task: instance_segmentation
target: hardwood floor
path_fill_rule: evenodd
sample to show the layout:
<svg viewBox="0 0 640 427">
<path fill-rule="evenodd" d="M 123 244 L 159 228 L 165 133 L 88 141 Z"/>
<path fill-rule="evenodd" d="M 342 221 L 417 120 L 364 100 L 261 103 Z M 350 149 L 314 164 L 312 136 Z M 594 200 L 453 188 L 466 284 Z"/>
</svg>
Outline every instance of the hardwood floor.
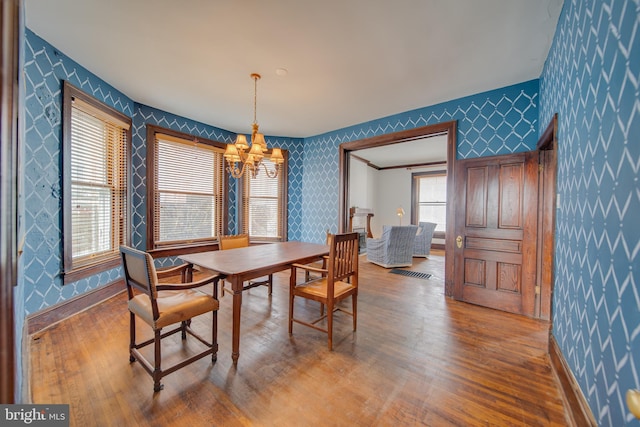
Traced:
<svg viewBox="0 0 640 427">
<path fill-rule="evenodd" d="M 291 338 L 288 334 L 288 272 L 274 274 L 273 296 L 269 299 L 266 288 L 259 287 L 243 293 L 240 357 L 237 369 L 231 364 L 231 296 L 221 297 L 218 361 L 213 365 L 207 357 L 163 378 L 164 390 L 154 394 L 152 379 L 137 363 L 128 363 L 128 315 L 124 293 L 30 337 L 30 378 L 33 403 L 70 403 L 71 426 L 320 426 L 388 426 L 409 425 L 446 426 L 568 426 L 559 390 L 547 357 L 548 323 L 450 300 L 443 296 L 444 257 L 440 251 L 427 260 L 415 259 L 413 269 L 434 274 L 429 280 L 401 276 L 369 263 L 361 256 L 358 307 L 358 331 L 351 332 L 351 317 L 336 315 L 333 352 L 326 349 L 326 334 L 296 324 Z M 163 348 L 167 361 L 173 354 L 182 355 L 198 342 L 189 339 L 185 350 L 178 336 Z M 315 315 L 319 306 L 302 300 L 296 311 L 312 310 Z M 201 330 L 209 325 L 208 316 L 194 320 L 194 328 Z M 140 325 L 140 336 L 149 336 L 149 328 Z"/>
</svg>

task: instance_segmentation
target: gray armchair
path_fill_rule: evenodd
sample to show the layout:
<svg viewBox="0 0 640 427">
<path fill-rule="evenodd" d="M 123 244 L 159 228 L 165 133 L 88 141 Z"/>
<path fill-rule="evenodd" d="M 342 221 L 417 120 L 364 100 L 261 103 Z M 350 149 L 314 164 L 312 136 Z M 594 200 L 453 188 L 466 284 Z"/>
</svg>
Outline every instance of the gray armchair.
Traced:
<svg viewBox="0 0 640 427">
<path fill-rule="evenodd" d="M 418 226 L 414 225 L 400 226 L 393 226 L 385 225 L 380 239 L 369 238 L 366 240 L 368 261 L 386 268 L 411 266 L 415 239 Z"/>
<path fill-rule="evenodd" d="M 416 235 L 414 244 L 413 257 L 429 257 L 430 251 L 434 231 L 437 225 L 436 223 L 426 222 L 419 222 L 419 227 Z"/>
</svg>

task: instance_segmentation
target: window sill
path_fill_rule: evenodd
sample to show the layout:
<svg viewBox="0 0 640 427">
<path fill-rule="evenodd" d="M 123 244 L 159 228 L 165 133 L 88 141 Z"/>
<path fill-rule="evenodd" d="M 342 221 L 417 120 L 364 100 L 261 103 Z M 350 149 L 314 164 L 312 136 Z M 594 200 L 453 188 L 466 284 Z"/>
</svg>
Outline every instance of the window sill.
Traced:
<svg viewBox="0 0 640 427">
<path fill-rule="evenodd" d="M 121 266 L 121 260 L 119 256 L 115 256 L 95 263 L 77 268 L 63 273 L 63 283 L 64 285 L 76 282 L 79 280 L 89 277 L 108 270 Z"/>
</svg>

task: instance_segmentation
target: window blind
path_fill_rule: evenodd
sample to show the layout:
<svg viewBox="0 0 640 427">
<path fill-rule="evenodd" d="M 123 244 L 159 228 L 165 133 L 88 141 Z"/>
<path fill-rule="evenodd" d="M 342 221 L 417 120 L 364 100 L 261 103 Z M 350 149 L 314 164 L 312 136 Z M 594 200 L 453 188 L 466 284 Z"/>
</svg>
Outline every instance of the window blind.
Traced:
<svg viewBox="0 0 640 427">
<path fill-rule="evenodd" d="M 252 239 L 263 240 L 267 241 L 271 240 L 275 241 L 282 240 L 283 234 L 283 223 L 284 207 L 283 196 L 285 189 L 283 188 L 285 169 L 283 165 L 282 169 L 277 178 L 269 178 L 263 171 L 254 178 L 249 176 L 244 178 L 243 195 L 243 232 L 249 234 Z M 275 164 L 266 156 L 262 161 L 270 171 L 275 169 Z"/>
<path fill-rule="evenodd" d="M 118 256 L 119 246 L 123 242 L 126 225 L 126 128 L 115 120 L 108 120 L 108 115 L 95 113 L 97 109 L 75 98 L 71 110 L 71 190 L 72 258 L 74 268 L 94 262 L 96 258 L 113 257 Z"/>
<path fill-rule="evenodd" d="M 424 175 L 417 177 L 418 187 L 419 212 L 418 219 L 420 221 L 433 222 L 437 223 L 436 231 L 446 231 L 446 202 L 447 182 L 446 175 L 434 175 Z"/>
<path fill-rule="evenodd" d="M 154 241 L 156 246 L 186 244 L 214 240 L 221 233 L 222 227 L 223 190 L 222 186 L 224 169 L 222 150 L 206 144 L 202 144 L 168 135 L 156 133 L 155 164 L 154 221 Z"/>
</svg>

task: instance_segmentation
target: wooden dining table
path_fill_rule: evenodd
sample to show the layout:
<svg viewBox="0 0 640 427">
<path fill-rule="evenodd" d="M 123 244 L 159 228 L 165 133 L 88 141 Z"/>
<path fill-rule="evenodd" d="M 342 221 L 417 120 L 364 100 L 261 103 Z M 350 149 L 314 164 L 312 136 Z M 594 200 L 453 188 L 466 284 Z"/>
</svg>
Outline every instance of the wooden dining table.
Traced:
<svg viewBox="0 0 640 427">
<path fill-rule="evenodd" d="M 296 241 L 287 241 L 239 248 L 180 255 L 180 259 L 194 266 L 199 266 L 223 274 L 231 285 L 233 296 L 232 349 L 232 359 L 235 366 L 239 358 L 240 334 L 240 319 L 242 300 L 243 282 L 287 269 L 294 263 L 306 264 L 316 261 L 329 253 L 329 247 L 324 244 L 320 244 Z"/>
</svg>

